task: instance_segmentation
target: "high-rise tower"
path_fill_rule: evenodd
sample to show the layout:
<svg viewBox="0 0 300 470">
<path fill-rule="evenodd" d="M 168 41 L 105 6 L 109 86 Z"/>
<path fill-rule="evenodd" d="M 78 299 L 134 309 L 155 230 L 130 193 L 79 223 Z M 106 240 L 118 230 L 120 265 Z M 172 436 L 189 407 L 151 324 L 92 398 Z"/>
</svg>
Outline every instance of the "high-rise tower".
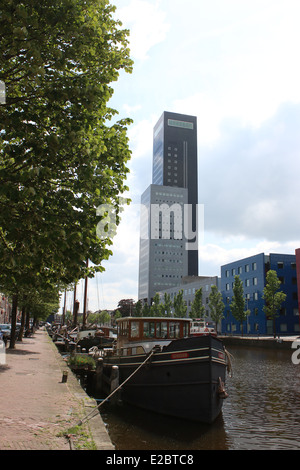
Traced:
<svg viewBox="0 0 300 470">
<path fill-rule="evenodd" d="M 142 196 L 141 229 L 140 254 L 139 292 L 139 299 L 147 300 L 150 304 L 155 293 L 179 284 L 184 276 L 198 276 L 198 250 L 195 243 L 192 249 L 187 249 L 187 239 L 191 240 L 187 233 L 197 233 L 197 210 L 198 196 L 197 173 L 197 117 L 169 112 L 164 112 L 154 127 L 153 142 L 153 166 L 152 183 Z"/>
</svg>

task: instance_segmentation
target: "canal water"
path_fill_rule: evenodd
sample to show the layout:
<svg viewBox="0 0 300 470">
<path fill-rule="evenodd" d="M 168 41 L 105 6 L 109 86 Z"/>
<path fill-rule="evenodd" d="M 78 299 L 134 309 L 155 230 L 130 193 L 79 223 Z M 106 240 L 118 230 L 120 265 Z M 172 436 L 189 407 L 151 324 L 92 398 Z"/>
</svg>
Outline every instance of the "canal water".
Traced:
<svg viewBox="0 0 300 470">
<path fill-rule="evenodd" d="M 300 450 L 300 366 L 292 363 L 292 351 L 280 351 L 254 348 L 236 347 L 229 347 L 229 351 L 233 357 L 233 376 L 226 379 L 226 388 L 229 396 L 224 402 L 222 413 L 212 425 L 206 425 L 184 421 L 151 413 L 126 405 L 115 408 L 106 405 L 101 412 L 102 417 L 107 426 L 110 437 L 117 450 Z M 183 401 L 189 397 L 182 396 Z"/>
</svg>

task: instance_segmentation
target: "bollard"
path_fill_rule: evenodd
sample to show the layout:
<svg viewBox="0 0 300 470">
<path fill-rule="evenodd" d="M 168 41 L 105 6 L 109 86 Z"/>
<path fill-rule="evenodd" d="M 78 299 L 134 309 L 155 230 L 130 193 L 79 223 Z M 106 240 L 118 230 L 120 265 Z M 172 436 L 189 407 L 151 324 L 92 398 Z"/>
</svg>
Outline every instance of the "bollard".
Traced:
<svg viewBox="0 0 300 470">
<path fill-rule="evenodd" d="M 68 371 L 63 371 L 62 379 L 62 383 L 66 383 L 67 381 L 68 375 Z"/>
<path fill-rule="evenodd" d="M 102 386 L 103 368 L 103 358 L 98 358 L 96 365 L 95 378 L 95 392 L 97 393 L 101 393 L 102 391 Z"/>
<path fill-rule="evenodd" d="M 110 389 L 111 393 L 118 388 L 119 384 L 119 367 L 117 366 L 112 366 L 111 370 L 110 383 Z M 115 394 L 111 396 L 110 400 L 111 404 L 117 404 L 119 400 L 119 392 L 116 392 Z"/>
<path fill-rule="evenodd" d="M 119 367 L 117 366 L 112 366 L 111 373 L 110 381 L 111 387 L 111 392 L 113 392 L 119 385 Z"/>
</svg>

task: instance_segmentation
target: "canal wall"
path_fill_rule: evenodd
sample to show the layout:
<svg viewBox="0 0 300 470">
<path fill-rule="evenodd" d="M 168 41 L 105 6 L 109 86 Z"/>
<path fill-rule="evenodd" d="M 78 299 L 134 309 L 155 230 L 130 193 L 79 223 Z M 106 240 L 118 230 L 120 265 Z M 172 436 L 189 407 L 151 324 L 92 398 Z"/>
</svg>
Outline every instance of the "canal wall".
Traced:
<svg viewBox="0 0 300 470">
<path fill-rule="evenodd" d="M 231 336 L 219 336 L 225 346 L 243 346 L 248 348 L 251 347 L 271 349 L 278 350 L 291 350 L 293 342 L 297 340 L 300 341 L 299 337 L 284 337 L 280 338 L 268 337 L 253 337 Z"/>
<path fill-rule="evenodd" d="M 96 409 L 98 405 L 96 400 L 87 393 L 82 385 L 87 381 L 88 388 L 90 387 L 93 379 L 94 371 L 86 371 L 68 366 L 66 362 L 61 355 L 61 350 L 57 346 L 56 342 L 53 342 L 48 335 L 49 343 L 53 345 L 53 350 L 56 356 L 56 360 L 59 362 L 62 372 L 68 370 L 67 377 L 65 380 L 66 384 L 74 396 L 83 403 L 85 414 L 90 419 L 87 419 L 91 435 L 96 446 L 97 450 L 114 450 L 115 447 L 111 440 L 105 425 L 99 412 L 93 413 L 91 418 L 91 411 Z M 78 382 L 79 376 L 81 376 L 79 381 Z"/>
</svg>

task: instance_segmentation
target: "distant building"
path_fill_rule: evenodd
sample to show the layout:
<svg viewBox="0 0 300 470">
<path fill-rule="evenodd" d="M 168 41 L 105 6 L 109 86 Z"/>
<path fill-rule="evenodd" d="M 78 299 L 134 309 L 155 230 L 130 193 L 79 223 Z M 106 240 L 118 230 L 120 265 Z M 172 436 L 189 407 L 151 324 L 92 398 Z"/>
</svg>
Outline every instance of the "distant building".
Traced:
<svg viewBox="0 0 300 470">
<path fill-rule="evenodd" d="M 198 275 L 198 257 L 197 234 L 192 250 L 191 243 L 187 249 L 187 241 L 194 241 L 190 235 L 197 232 L 196 218 L 198 193 L 197 184 L 197 122 L 196 117 L 174 113 L 164 112 L 154 128 L 153 139 L 153 165 L 152 184 L 147 188 L 142 197 L 139 274 L 139 288 L 138 299 L 150 305 L 156 292 L 170 288 L 180 284 L 182 277 L 189 275 Z"/>
<path fill-rule="evenodd" d="M 235 275 L 239 276 L 243 283 L 245 299 L 246 299 L 246 309 L 250 309 L 250 314 L 244 324 L 244 332 L 248 334 L 252 334 L 273 335 L 273 321 L 267 318 L 263 309 L 264 303 L 263 294 L 263 290 L 266 284 L 266 274 L 269 269 L 276 271 L 278 277 L 281 282 L 281 289 L 285 292 L 287 296 L 285 301 L 282 305 L 278 318 L 276 318 L 276 332 L 280 335 L 294 335 L 299 333 L 298 291 L 297 286 L 296 256 L 287 254 L 272 254 L 266 255 L 263 253 L 229 263 L 221 267 L 221 290 L 225 307 L 224 314 L 225 318 L 222 321 L 222 333 L 229 334 L 241 334 L 240 324 L 233 316 L 230 309 L 230 304 L 232 300 L 234 279 Z"/>
<path fill-rule="evenodd" d="M 11 321 L 12 303 L 11 299 L 3 294 L 4 293 L 0 293 L 0 323 L 8 323 Z M 17 311 L 17 321 L 19 321 L 21 316 L 21 312 L 18 308 Z"/>
<path fill-rule="evenodd" d="M 180 210 L 187 201 L 187 190 L 184 188 L 178 188 L 166 186 L 150 185 L 142 196 L 143 213 L 141 219 L 140 250 L 139 279 L 139 299 L 145 301 L 152 300 L 155 294 L 159 291 L 164 290 L 177 285 L 181 283 L 181 279 L 188 274 L 188 253 L 185 249 L 185 242 L 183 234 L 183 220 L 181 216 L 170 210 L 175 203 Z M 155 207 L 161 208 L 165 205 L 167 209 L 164 215 L 162 210 L 154 214 Z"/>
<path fill-rule="evenodd" d="M 300 248 L 299 248 L 295 250 L 296 266 L 297 280 L 297 284 L 298 302 L 299 320 L 299 325 L 300 323 Z"/>
<path fill-rule="evenodd" d="M 220 285 L 221 279 L 216 276 L 188 276 L 183 278 L 181 284 L 175 287 L 164 290 L 163 292 L 159 292 L 161 303 L 165 302 L 164 301 L 164 295 L 165 293 L 169 294 L 172 302 L 173 302 L 175 297 L 182 289 L 183 293 L 183 299 L 187 308 L 187 312 L 186 316 L 188 316 L 191 310 L 191 306 L 195 297 L 195 293 L 202 287 L 202 303 L 205 308 L 205 316 L 207 321 L 211 321 L 210 315 L 209 302 L 209 295 L 211 291 L 211 286 L 217 286 L 218 290 L 220 289 Z"/>
</svg>

